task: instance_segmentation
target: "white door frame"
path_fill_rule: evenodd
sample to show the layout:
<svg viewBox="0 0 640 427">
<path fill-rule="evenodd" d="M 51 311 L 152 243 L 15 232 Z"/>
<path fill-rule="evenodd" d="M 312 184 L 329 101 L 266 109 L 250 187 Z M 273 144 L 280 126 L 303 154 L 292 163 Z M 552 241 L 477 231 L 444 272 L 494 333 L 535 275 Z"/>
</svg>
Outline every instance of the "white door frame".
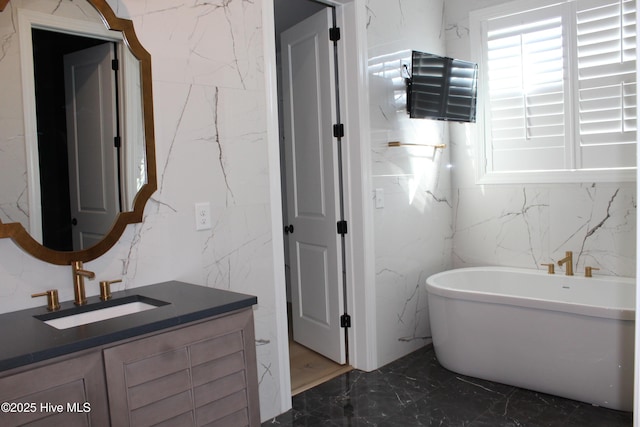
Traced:
<svg viewBox="0 0 640 427">
<path fill-rule="evenodd" d="M 348 329 L 351 365 L 358 370 L 370 371 L 377 368 L 376 312 L 373 234 L 373 211 L 371 207 L 372 198 L 369 110 L 367 76 L 366 12 L 364 0 L 323 0 L 329 5 L 336 6 L 337 22 L 342 31 L 342 41 L 339 46 L 341 120 L 345 125 L 345 136 L 343 140 L 343 160 L 345 207 L 345 218 L 350 226 L 346 239 L 347 281 L 347 299 L 348 311 L 352 318 L 352 327 Z M 282 229 L 282 202 L 280 175 L 277 81 L 274 12 L 274 0 L 263 0 L 263 29 L 265 72 L 267 142 L 270 176 L 272 235 L 272 245 L 274 264 L 276 334 L 278 346 L 280 413 L 291 408 L 291 391 L 287 332 L 284 245 Z"/>
</svg>

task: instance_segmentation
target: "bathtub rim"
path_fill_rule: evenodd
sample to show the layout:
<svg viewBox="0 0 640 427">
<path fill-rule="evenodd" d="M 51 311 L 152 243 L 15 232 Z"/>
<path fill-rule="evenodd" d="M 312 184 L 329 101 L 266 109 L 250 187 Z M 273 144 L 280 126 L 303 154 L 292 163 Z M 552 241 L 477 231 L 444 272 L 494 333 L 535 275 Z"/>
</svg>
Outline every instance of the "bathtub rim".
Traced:
<svg viewBox="0 0 640 427">
<path fill-rule="evenodd" d="M 427 294 L 431 293 L 442 297 L 495 304 L 503 304 L 535 309 L 549 310 L 614 320 L 635 321 L 635 308 L 608 307 L 562 301 L 545 300 L 545 299 L 503 294 L 491 292 L 454 289 L 437 282 L 441 278 L 458 273 L 471 273 L 475 271 L 503 272 L 534 275 L 539 276 L 547 276 L 546 271 L 514 267 L 489 266 L 471 267 L 456 268 L 437 273 L 430 276 L 425 280 Z M 635 288 L 636 278 L 598 275 L 584 280 L 589 280 L 594 282 L 612 280 L 631 286 Z M 572 276 L 570 280 L 580 280 L 580 276 Z"/>
</svg>

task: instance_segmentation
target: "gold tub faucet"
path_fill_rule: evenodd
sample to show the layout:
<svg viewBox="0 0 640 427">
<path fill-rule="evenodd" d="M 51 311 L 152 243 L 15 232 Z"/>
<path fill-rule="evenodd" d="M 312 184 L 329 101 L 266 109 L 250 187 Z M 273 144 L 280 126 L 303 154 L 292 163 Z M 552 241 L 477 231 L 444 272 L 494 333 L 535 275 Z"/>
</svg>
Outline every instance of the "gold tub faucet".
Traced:
<svg viewBox="0 0 640 427">
<path fill-rule="evenodd" d="M 593 277 L 592 272 L 596 270 L 600 270 L 600 268 L 598 268 L 590 266 L 586 266 L 585 269 L 585 277 L 589 278 L 592 277 Z"/>
<path fill-rule="evenodd" d="M 81 261 L 76 261 L 71 263 L 73 276 L 74 286 L 74 301 L 75 305 L 80 306 L 86 304 L 87 300 L 85 294 L 85 289 L 84 278 L 92 279 L 96 276 L 94 272 L 83 269 L 83 265 Z"/>
<path fill-rule="evenodd" d="M 572 251 L 566 251 L 565 254 L 565 258 L 562 259 L 557 262 L 558 266 L 562 266 L 563 264 L 567 264 L 565 268 L 565 274 L 569 276 L 573 276 L 573 268 Z"/>
<path fill-rule="evenodd" d="M 540 265 L 547 266 L 548 271 L 546 272 L 549 274 L 555 274 L 555 264 L 551 263 L 544 263 Z"/>
</svg>

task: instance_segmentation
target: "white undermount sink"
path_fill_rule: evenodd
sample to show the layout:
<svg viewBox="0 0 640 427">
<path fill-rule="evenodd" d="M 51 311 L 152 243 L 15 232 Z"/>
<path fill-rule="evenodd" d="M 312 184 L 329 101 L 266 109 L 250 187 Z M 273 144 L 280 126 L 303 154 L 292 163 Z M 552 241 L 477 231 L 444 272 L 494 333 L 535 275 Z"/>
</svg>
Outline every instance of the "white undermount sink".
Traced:
<svg viewBox="0 0 640 427">
<path fill-rule="evenodd" d="M 65 316 L 54 318 L 47 320 L 43 320 L 43 322 L 58 329 L 66 329 L 100 321 L 158 308 L 158 305 L 151 304 L 140 301 L 134 301 L 122 304 L 89 311 L 82 312 Z"/>
</svg>

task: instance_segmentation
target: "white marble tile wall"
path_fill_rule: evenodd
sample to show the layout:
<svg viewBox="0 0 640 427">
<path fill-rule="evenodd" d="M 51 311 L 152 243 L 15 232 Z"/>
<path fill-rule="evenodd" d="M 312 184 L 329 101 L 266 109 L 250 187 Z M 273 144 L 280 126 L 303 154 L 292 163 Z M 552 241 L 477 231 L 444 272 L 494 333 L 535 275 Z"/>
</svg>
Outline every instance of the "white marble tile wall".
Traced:
<svg viewBox="0 0 640 427">
<path fill-rule="evenodd" d="M 453 262 L 456 267 L 483 265 L 502 265 L 537 269 L 546 268 L 540 264 L 558 261 L 567 249 L 573 251 L 577 275 L 588 265 L 600 268 L 599 274 L 635 276 L 636 272 L 636 183 L 601 183 L 526 185 L 476 185 L 476 133 L 474 124 L 450 124 L 454 186 L 454 213 Z M 470 60 L 468 11 L 506 2 L 504 0 L 446 0 L 445 5 L 445 26 L 448 56 Z"/>
<path fill-rule="evenodd" d="M 455 212 L 454 261 L 455 266 L 492 265 L 516 266 L 527 268 L 546 268 L 540 264 L 554 262 L 564 257 L 565 250 L 573 251 L 576 274 L 583 273 L 585 265 L 600 268 L 599 274 L 627 276 L 635 276 L 635 239 L 636 215 L 635 184 L 585 184 L 542 186 L 461 187 L 457 189 Z"/>
<path fill-rule="evenodd" d="M 372 164 L 373 187 L 383 193 L 384 207 L 375 209 L 376 195 L 372 194 L 372 206 L 374 210 L 378 362 L 383 365 L 428 343 L 430 332 L 424 281 L 430 274 L 450 268 L 452 217 L 451 178 L 449 168 L 449 151 L 424 147 L 388 147 L 388 142 L 393 141 L 414 144 L 438 144 L 448 142 L 447 124 L 438 121 L 409 119 L 407 114 L 403 65 L 411 65 L 411 49 L 444 55 L 444 35 L 441 23 L 443 4 L 441 0 L 389 2 L 385 0 L 368 0 L 366 4 L 368 20 L 367 25 Z"/>
<path fill-rule="evenodd" d="M 263 419 L 277 415 L 281 404 L 279 385 L 280 364 L 287 356 L 279 354 L 276 336 L 275 289 L 274 275 L 269 184 L 269 171 L 267 154 L 262 19 L 262 2 L 234 1 L 221 2 L 170 0 L 107 0 L 118 16 L 133 20 L 138 37 L 152 58 L 158 181 L 159 188 L 145 209 L 144 222 L 127 228 L 122 238 L 108 253 L 84 266 L 96 273 L 96 280 L 87 283 L 87 295 L 98 295 L 97 281 L 122 278 L 124 282 L 113 286 L 115 291 L 174 279 L 256 295 L 258 299 L 255 317 L 261 411 Z M 45 264 L 25 254 L 8 239 L 0 239 L 0 313 L 43 303 L 30 298 L 31 293 L 54 287 L 59 288 L 61 301 L 73 298 L 70 267 Z M 195 231 L 194 203 L 211 202 L 213 228 L 205 231 Z M 0 151 L 5 151 L 4 131 L 0 133 Z"/>
</svg>

